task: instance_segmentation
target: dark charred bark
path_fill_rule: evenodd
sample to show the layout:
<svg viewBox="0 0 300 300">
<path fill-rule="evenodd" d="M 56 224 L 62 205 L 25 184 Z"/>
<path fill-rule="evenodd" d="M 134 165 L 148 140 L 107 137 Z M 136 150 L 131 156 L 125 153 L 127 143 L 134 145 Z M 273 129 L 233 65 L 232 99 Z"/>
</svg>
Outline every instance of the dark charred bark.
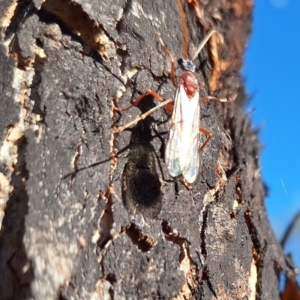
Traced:
<svg viewBox="0 0 300 300">
<path fill-rule="evenodd" d="M 240 74 L 243 56 L 251 28 L 252 4 L 250 0 L 210 1 L 205 5 L 183 1 L 188 24 L 190 53 L 195 49 L 209 29 L 216 28 L 220 33 L 219 41 L 215 39 L 208 43 L 196 60 L 198 80 L 206 85 L 202 95 L 212 94 L 230 99 L 230 103 L 223 104 L 208 102 L 201 105 L 201 125 L 212 132 L 212 139 L 201 154 L 201 171 L 191 190 L 168 175 L 162 154 L 168 129 L 168 117 L 162 108 L 131 129 L 117 134 L 113 130 L 117 124 L 125 124 L 155 105 L 155 100 L 149 96 L 137 107 L 118 115 L 114 107 L 124 108 L 139 95 L 149 89 L 156 91 L 168 99 L 174 97 L 175 88 L 169 78 L 170 65 L 157 39 L 158 32 L 176 60 L 183 55 L 182 27 L 176 0 L 152 1 L 91 1 L 36 0 L 15 2 L 1 1 L 1 100 L 0 123 L 1 140 L 0 165 L 1 210 L 0 263 L 0 299 L 279 299 L 278 276 L 281 271 L 292 278 L 293 272 L 271 230 L 264 207 L 265 188 L 260 177 L 259 154 L 261 146 L 243 107 L 247 99 Z"/>
</svg>

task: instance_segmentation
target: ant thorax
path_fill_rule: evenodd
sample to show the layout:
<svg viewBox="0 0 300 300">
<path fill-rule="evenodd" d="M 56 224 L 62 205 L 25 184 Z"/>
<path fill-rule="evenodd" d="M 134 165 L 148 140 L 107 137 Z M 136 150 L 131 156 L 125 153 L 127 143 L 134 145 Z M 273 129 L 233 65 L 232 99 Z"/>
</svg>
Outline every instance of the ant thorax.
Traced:
<svg viewBox="0 0 300 300">
<path fill-rule="evenodd" d="M 179 81 L 179 84 L 182 84 L 188 97 L 193 97 L 195 94 L 199 89 L 199 83 L 193 72 L 195 72 L 196 67 L 194 63 L 192 61 L 180 58 L 178 61 L 179 66 L 185 71 L 181 74 Z"/>
</svg>

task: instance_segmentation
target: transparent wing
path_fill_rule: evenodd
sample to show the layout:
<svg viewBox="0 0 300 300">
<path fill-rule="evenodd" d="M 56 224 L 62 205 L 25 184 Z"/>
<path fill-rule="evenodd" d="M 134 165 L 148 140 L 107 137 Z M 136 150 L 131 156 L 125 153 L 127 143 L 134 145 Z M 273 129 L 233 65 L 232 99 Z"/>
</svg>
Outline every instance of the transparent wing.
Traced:
<svg viewBox="0 0 300 300">
<path fill-rule="evenodd" d="M 200 123 L 199 118 L 200 111 L 199 98 L 199 94 L 195 93 L 194 97 L 190 98 L 187 95 L 182 85 L 180 85 L 176 91 L 174 109 L 172 116 L 172 122 L 169 135 L 169 139 L 166 148 L 166 161 L 169 172 L 171 176 L 175 177 L 182 174 L 187 182 L 190 183 L 194 182 L 199 171 L 199 131 Z"/>
<path fill-rule="evenodd" d="M 173 177 L 179 176 L 181 173 L 181 168 L 179 162 L 180 152 L 181 126 L 181 110 L 182 102 L 188 99 L 186 94 L 181 96 L 181 90 L 182 86 L 180 86 L 176 91 L 172 116 L 171 123 L 168 140 L 166 146 L 165 158 L 169 174 Z M 184 100 L 181 98 L 183 97 L 187 98 Z"/>
<path fill-rule="evenodd" d="M 182 174 L 185 179 L 188 183 L 194 182 L 198 174 L 199 170 L 200 154 L 199 149 L 199 145 L 200 141 L 199 138 L 200 116 L 200 112 L 199 95 L 200 94 L 196 93 L 192 98 L 188 98 L 187 104 L 184 103 L 182 106 L 182 120 L 183 118 L 182 127 L 181 149 L 180 151 L 179 162 L 181 169 Z"/>
</svg>

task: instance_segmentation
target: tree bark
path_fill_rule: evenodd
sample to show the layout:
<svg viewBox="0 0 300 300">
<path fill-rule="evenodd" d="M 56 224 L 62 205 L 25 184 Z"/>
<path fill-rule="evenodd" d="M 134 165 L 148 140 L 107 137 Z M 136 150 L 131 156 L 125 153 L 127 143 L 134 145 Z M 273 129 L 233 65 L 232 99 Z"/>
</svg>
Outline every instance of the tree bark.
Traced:
<svg viewBox="0 0 300 300">
<path fill-rule="evenodd" d="M 200 173 L 191 190 L 168 175 L 163 156 L 169 117 L 162 108 L 130 129 L 117 134 L 114 129 L 118 125 L 125 124 L 155 105 L 154 97 L 147 97 L 138 106 L 120 114 L 116 112 L 115 107 L 123 108 L 148 89 L 156 91 L 166 99 L 174 98 L 175 88 L 169 77 L 170 64 L 157 38 L 158 32 L 176 60 L 183 57 L 182 27 L 177 2 L 173 0 L 153 1 L 116 0 L 112 1 L 89 1 L 35 0 L 24 2 L 1 1 L 1 102 L 0 123 L 1 141 L 0 164 L 1 209 L 0 266 L 0 299 L 280 299 L 278 280 L 280 271 L 292 279 L 294 274 L 271 230 L 264 207 L 265 188 L 260 177 L 259 153 L 261 146 L 243 107 L 247 99 L 240 73 L 244 52 L 251 29 L 252 4 L 250 0 L 191 2 L 182 1 L 188 24 L 190 55 L 210 28 L 216 28 L 220 34 L 208 43 L 195 61 L 199 81 L 205 83 L 202 96 L 214 94 L 231 102 L 223 104 L 208 102 L 201 104 L 201 126 L 212 132 L 212 138 L 201 154 Z"/>
</svg>

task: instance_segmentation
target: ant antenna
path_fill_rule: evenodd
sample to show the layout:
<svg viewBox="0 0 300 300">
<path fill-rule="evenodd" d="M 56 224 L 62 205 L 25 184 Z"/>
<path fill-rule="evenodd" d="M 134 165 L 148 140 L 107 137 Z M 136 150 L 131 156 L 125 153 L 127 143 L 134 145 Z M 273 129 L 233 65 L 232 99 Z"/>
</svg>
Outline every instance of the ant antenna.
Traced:
<svg viewBox="0 0 300 300">
<path fill-rule="evenodd" d="M 186 19 L 182 4 L 181 0 L 177 0 L 179 11 L 181 19 L 183 35 L 184 51 L 184 59 L 188 59 L 188 35 Z"/>
<path fill-rule="evenodd" d="M 209 32 L 200 43 L 200 45 L 199 45 L 197 50 L 193 58 L 192 59 L 193 62 L 197 57 L 200 52 L 203 48 L 210 38 L 214 33 L 219 33 L 215 30 L 213 29 L 209 31 Z"/>
</svg>

